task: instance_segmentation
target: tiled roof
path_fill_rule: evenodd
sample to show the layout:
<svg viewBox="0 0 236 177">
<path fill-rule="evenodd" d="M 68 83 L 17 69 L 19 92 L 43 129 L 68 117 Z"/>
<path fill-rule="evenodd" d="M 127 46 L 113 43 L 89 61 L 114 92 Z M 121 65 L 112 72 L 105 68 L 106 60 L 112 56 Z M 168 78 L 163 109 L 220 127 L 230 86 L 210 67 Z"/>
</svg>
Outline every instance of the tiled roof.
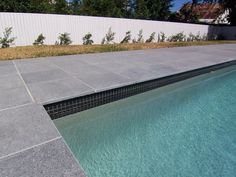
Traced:
<svg viewBox="0 0 236 177">
<path fill-rule="evenodd" d="M 222 8 L 220 4 L 218 3 L 200 3 L 202 4 L 198 4 L 193 7 L 193 12 L 198 14 L 200 19 L 215 19 L 221 14 L 223 9 Z M 180 11 L 184 9 L 185 10 L 190 10 L 192 5 L 191 3 L 188 3 L 186 4 L 182 7 Z"/>
</svg>

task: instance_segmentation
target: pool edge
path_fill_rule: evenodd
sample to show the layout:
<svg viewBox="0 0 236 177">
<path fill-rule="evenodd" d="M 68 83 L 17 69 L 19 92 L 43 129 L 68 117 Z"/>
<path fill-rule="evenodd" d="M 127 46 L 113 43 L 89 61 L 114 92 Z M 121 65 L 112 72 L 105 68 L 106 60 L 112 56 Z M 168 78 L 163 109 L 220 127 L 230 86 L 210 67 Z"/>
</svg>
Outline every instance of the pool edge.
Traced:
<svg viewBox="0 0 236 177">
<path fill-rule="evenodd" d="M 228 67 L 231 66 L 236 65 L 236 59 L 230 61 L 209 66 L 179 73 L 155 79 L 145 81 L 124 86 L 107 90 L 86 95 L 68 99 L 61 101 L 48 104 L 45 104 L 44 107 L 47 112 L 52 120 L 56 119 L 72 114 L 83 111 L 112 102 L 116 101 L 132 96 L 164 86 L 191 78 L 197 76 Z"/>
</svg>

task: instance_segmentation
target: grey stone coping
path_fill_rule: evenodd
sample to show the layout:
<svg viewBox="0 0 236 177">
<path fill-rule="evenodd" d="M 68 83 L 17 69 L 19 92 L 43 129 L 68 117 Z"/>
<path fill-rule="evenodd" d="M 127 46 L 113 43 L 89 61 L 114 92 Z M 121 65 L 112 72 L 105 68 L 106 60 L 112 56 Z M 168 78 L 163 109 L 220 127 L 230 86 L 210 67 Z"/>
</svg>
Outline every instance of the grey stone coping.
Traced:
<svg viewBox="0 0 236 177">
<path fill-rule="evenodd" d="M 236 59 L 236 44 L 187 47 L 164 49 L 154 49 L 94 54 L 76 55 L 17 60 L 0 62 L 0 176 L 85 176 L 81 168 L 65 144 L 50 118 L 44 109 L 43 105 L 106 90 L 125 86 L 153 79 L 156 79 L 175 74 L 230 61 Z"/>
<path fill-rule="evenodd" d="M 31 95 L 37 103 L 46 104 L 84 95 L 95 92 L 103 91 L 109 89 L 128 85 L 179 73 L 228 61 L 235 59 L 235 45 L 228 45 L 201 46 L 193 47 L 186 47 L 166 49 L 159 49 L 132 51 L 119 52 L 95 54 L 76 55 L 56 57 L 49 57 L 30 60 L 29 59 L 13 61 L 25 83 Z"/>
</svg>

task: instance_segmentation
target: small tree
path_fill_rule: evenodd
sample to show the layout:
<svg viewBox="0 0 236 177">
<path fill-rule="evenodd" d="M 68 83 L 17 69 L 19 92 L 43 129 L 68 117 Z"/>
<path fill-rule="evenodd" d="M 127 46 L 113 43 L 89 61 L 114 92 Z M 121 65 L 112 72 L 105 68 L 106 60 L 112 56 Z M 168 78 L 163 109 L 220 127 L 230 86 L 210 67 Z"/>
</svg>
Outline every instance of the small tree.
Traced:
<svg viewBox="0 0 236 177">
<path fill-rule="evenodd" d="M 181 33 L 177 33 L 176 35 L 171 35 L 173 36 L 169 37 L 168 41 L 171 42 L 181 42 L 185 41 L 186 37 L 183 32 L 179 32 Z"/>
<path fill-rule="evenodd" d="M 58 38 L 60 40 L 55 42 L 57 43 L 55 44 L 62 45 L 68 45 L 72 43 L 72 41 L 70 37 L 70 34 L 65 32 L 65 33 L 60 34 Z"/>
<path fill-rule="evenodd" d="M 192 33 L 190 33 L 187 39 L 187 41 L 198 41 L 202 40 L 201 37 L 200 32 L 199 32 L 195 35 Z"/>
<path fill-rule="evenodd" d="M 137 43 L 137 41 L 135 37 L 132 41 L 132 43 Z"/>
<path fill-rule="evenodd" d="M 189 36 L 187 38 L 188 43 L 190 41 L 194 41 L 195 37 L 193 33 L 190 32 Z"/>
<path fill-rule="evenodd" d="M 155 39 L 155 34 L 157 33 L 153 32 L 150 36 L 145 42 L 148 43 L 150 43 L 154 41 Z"/>
<path fill-rule="evenodd" d="M 10 37 L 10 36 L 12 32 L 12 27 L 7 27 L 3 33 L 3 37 L 0 37 L 0 40 L 1 48 L 7 48 L 11 46 L 16 38 L 14 37 Z"/>
<path fill-rule="evenodd" d="M 143 43 L 143 30 L 141 29 L 138 34 L 137 44 L 138 43 Z"/>
<path fill-rule="evenodd" d="M 34 42 L 33 45 L 44 45 L 44 41 L 46 38 L 42 35 L 44 34 L 40 34 Z"/>
<path fill-rule="evenodd" d="M 111 27 L 110 27 L 105 37 L 103 38 L 102 43 L 103 44 L 108 44 L 112 43 L 115 37 L 114 38 L 115 34 L 116 33 L 112 32 Z"/>
<path fill-rule="evenodd" d="M 201 41 L 202 39 L 201 40 L 201 35 L 199 31 L 195 36 L 195 40 L 197 41 Z"/>
<path fill-rule="evenodd" d="M 165 33 L 164 32 L 160 32 L 160 34 L 158 34 L 158 42 L 165 42 L 166 38 Z"/>
<path fill-rule="evenodd" d="M 129 43 L 129 42 L 131 39 L 131 31 L 127 31 L 129 32 L 126 32 L 126 34 L 124 38 L 120 43 L 122 44 L 123 43 Z"/>
<path fill-rule="evenodd" d="M 201 36 L 200 35 L 200 39 L 205 41 L 208 40 L 208 37 L 206 33 L 204 34 Z"/>
<path fill-rule="evenodd" d="M 83 45 L 91 45 L 95 42 L 91 39 L 92 35 L 91 33 L 87 33 L 83 38 Z"/>
</svg>

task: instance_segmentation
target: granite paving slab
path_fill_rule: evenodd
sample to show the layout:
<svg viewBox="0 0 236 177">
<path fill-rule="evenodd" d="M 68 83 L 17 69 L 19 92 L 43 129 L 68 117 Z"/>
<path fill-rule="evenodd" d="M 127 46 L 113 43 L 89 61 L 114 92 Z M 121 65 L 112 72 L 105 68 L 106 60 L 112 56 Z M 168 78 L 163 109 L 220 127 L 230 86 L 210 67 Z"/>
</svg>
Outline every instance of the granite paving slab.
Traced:
<svg viewBox="0 0 236 177">
<path fill-rule="evenodd" d="M 63 71 L 71 75 L 85 75 L 89 73 L 95 73 L 95 74 L 104 72 L 104 68 L 100 68 L 102 67 L 92 65 L 85 62 L 83 62 L 80 60 L 77 61 L 76 59 L 70 59 L 68 60 L 59 61 L 55 60 L 52 62 L 59 68 Z"/>
<path fill-rule="evenodd" d="M 137 68 L 133 67 L 128 69 L 123 69 L 114 71 L 114 72 L 119 74 L 123 76 L 131 79 L 134 83 L 141 82 L 147 80 L 153 79 L 157 77 L 157 75 L 154 71 L 150 70 L 146 70 L 141 68 L 135 67 Z"/>
<path fill-rule="evenodd" d="M 26 104 L 32 103 L 32 100 L 30 96 L 26 90 L 27 89 L 23 86 L 14 88 L 6 89 L 0 89 L 0 110 L 10 108 L 8 107 L 13 107 Z"/>
<path fill-rule="evenodd" d="M 115 88 L 121 86 L 125 84 L 132 84 L 133 82 L 129 79 L 125 77 L 119 75 L 111 72 L 104 72 L 100 73 L 95 73 L 97 74 L 92 73 L 84 75 L 82 74 L 75 76 L 84 82 L 85 83 L 86 83 L 94 89 L 95 89 L 96 92 L 106 90 L 110 88 Z"/>
<path fill-rule="evenodd" d="M 37 72 L 42 71 L 44 71 L 56 69 L 58 68 L 49 62 L 43 59 L 35 59 L 35 61 L 27 60 L 22 60 L 14 61 L 14 62 L 17 66 L 18 69 L 20 73 L 24 74 L 25 73 Z"/>
<path fill-rule="evenodd" d="M 47 113 L 41 105 L 30 104 L 28 105 L 22 106 L 1 111 L 0 112 L 0 158 L 9 154 L 15 153 L 24 149 L 58 137 L 60 136 L 52 121 Z"/>
<path fill-rule="evenodd" d="M 33 102 L 29 94 L 28 93 L 23 81 L 22 80 L 15 67 L 13 63 L 11 62 L 5 62 L 1 63 L 0 61 L 0 110 L 15 106 L 16 106 L 25 104 Z"/>
<path fill-rule="evenodd" d="M 0 90 L 2 91 L 4 89 L 8 90 L 9 89 L 16 88 L 24 86 L 20 77 L 18 74 L 12 74 L 8 75 L 0 76 Z"/>
<path fill-rule="evenodd" d="M 12 61 L 1 61 L 0 64 L 0 66 L 13 65 Z"/>
<path fill-rule="evenodd" d="M 52 141 L 46 143 L 15 154 L 0 160 L 0 176 L 3 177 L 85 177 L 83 170 L 79 166 L 77 162 L 68 148 L 65 144 L 61 137 Z"/>
<path fill-rule="evenodd" d="M 37 103 L 44 104 L 50 103 L 67 99 L 75 97 L 79 95 L 83 95 L 92 93 L 95 91 L 83 82 L 77 79 L 70 77 L 72 78 L 61 79 L 44 82 L 34 83 L 27 84 L 28 87 L 30 91 Z"/>
<path fill-rule="evenodd" d="M 12 64 L 8 64 L 6 65 L 0 65 L 0 76 L 9 75 L 13 74 L 17 74 L 17 72 L 14 65 Z"/>
<path fill-rule="evenodd" d="M 44 82 L 48 81 L 61 79 L 65 79 L 69 78 L 68 74 L 59 69 L 54 69 L 52 70 L 40 71 L 27 73 L 23 73 L 21 74 L 23 79 L 24 80 L 26 84 L 30 84 L 35 83 Z"/>
</svg>

